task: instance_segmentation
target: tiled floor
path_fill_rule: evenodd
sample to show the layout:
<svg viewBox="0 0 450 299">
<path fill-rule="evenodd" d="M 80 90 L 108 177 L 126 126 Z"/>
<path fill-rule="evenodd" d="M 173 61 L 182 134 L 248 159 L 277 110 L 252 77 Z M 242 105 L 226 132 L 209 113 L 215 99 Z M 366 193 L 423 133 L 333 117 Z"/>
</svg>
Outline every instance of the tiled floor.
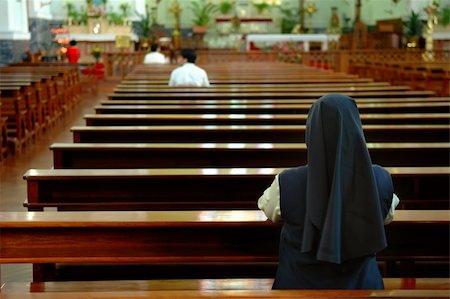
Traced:
<svg viewBox="0 0 450 299">
<path fill-rule="evenodd" d="M 22 177 L 25 172 L 31 168 L 52 168 L 53 162 L 52 153 L 49 147 L 52 143 L 59 142 L 72 142 L 72 137 L 70 131 L 71 127 L 77 125 L 84 125 L 83 115 L 89 113 L 93 113 L 95 105 L 101 100 L 106 99 L 106 94 L 112 91 L 113 87 L 119 82 L 111 81 L 99 83 L 99 90 L 97 95 L 83 94 L 82 100 L 74 110 L 69 113 L 53 128 L 44 134 L 35 144 L 31 144 L 20 156 L 9 156 L 0 166 L 0 211 L 26 211 L 23 205 L 27 195 L 26 184 Z M 23 265 L 1 265 L 1 276 L 2 282 L 27 281 L 31 281 L 31 264 Z"/>
</svg>

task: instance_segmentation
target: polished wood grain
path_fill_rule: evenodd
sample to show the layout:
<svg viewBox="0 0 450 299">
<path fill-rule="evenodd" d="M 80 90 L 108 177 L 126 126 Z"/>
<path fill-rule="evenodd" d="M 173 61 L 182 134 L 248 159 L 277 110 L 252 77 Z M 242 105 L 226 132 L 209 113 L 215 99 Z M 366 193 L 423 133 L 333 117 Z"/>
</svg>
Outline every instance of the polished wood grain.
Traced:
<svg viewBox="0 0 450 299">
<path fill-rule="evenodd" d="M 320 299 L 347 298 L 355 299 L 378 298 L 425 298 L 429 299 L 438 298 L 448 298 L 448 291 L 444 290 L 394 290 L 372 291 L 363 291 L 359 290 L 347 291 L 338 290 L 328 291 L 311 291 L 279 290 L 275 291 L 269 290 L 236 290 L 210 291 L 172 290 L 170 291 L 167 290 L 163 291 L 134 291 L 112 292 L 107 291 L 101 292 L 83 292 L 35 293 L 31 293 L 9 294 L 5 295 L 4 299 L 58 299 L 62 298 L 69 299 L 77 299 L 81 298 L 92 299 L 108 298 L 121 299 L 156 298 L 162 299 L 173 298 L 184 298 L 188 299 L 201 298 L 276 298 L 288 298 L 309 299 L 313 298 Z"/>
<path fill-rule="evenodd" d="M 184 143 L 99 143 L 56 143 L 49 148 L 53 151 L 54 163 L 54 168 L 58 169 L 65 168 L 162 168 L 225 167 L 292 167 L 307 164 L 307 149 L 305 144 L 301 143 Z M 450 143 L 367 143 L 372 161 L 371 162 L 385 166 L 449 166 Z"/>
<path fill-rule="evenodd" d="M 156 99 L 160 100 L 165 99 L 171 99 L 178 100 L 186 98 L 191 99 L 201 98 L 210 99 L 240 99 L 263 98 L 286 98 L 290 99 L 295 98 L 319 98 L 324 95 L 324 91 L 310 92 L 287 92 L 283 93 L 277 92 L 269 92 L 271 91 L 254 93 L 246 92 L 236 92 L 232 91 L 227 93 L 211 92 L 204 93 L 196 92 L 185 93 L 169 92 L 161 94 L 155 93 L 117 93 L 108 95 L 110 98 L 121 99 L 127 98 Z M 431 91 L 397 91 L 363 91 L 359 92 L 351 91 L 346 92 L 346 95 L 352 97 L 364 98 L 371 97 L 413 97 L 411 96 L 424 97 L 433 96 L 436 94 Z"/>
<path fill-rule="evenodd" d="M 24 205 L 30 210 L 41 210 L 45 207 L 57 207 L 61 210 L 172 210 L 181 209 L 185 210 L 200 209 L 234 209 L 238 208 L 251 209 L 256 208 L 256 201 L 273 180 L 275 175 L 281 172 L 282 168 L 160 168 L 156 169 L 30 169 L 24 175 L 28 188 L 28 200 Z M 422 206 L 429 204 L 429 208 L 435 205 L 448 210 L 449 196 L 448 183 L 450 172 L 450 167 L 385 167 L 391 174 L 393 179 L 395 192 L 406 203 L 423 202 Z"/>
<path fill-rule="evenodd" d="M 152 93 L 150 94 L 159 93 L 228 93 L 233 92 L 253 93 L 272 92 L 281 93 L 304 92 L 324 92 L 322 93 L 339 92 L 344 93 L 351 92 L 355 93 L 359 92 L 380 91 L 386 92 L 395 91 L 407 91 L 412 89 L 408 86 L 373 86 L 363 87 L 365 86 L 358 87 L 354 86 L 348 87 L 327 87 L 329 86 L 322 87 L 318 86 L 292 87 L 280 87 L 282 86 L 266 87 L 257 85 L 253 87 L 234 87 L 226 88 L 222 87 L 208 88 L 187 88 L 173 87 L 169 89 L 165 88 L 159 88 L 159 86 L 152 87 L 138 86 L 133 86 L 129 87 L 123 86 L 116 87 L 113 91 L 115 93 Z"/>
<path fill-rule="evenodd" d="M 269 99 L 264 98 L 260 99 L 183 99 L 182 104 L 185 105 L 252 105 L 275 104 L 312 104 L 317 100 L 316 98 L 304 99 Z M 409 97 L 405 98 L 360 98 L 354 99 L 358 105 L 361 103 L 399 103 L 444 102 L 448 101 L 448 98 L 442 97 Z M 130 99 L 128 98 L 120 100 L 110 98 L 109 100 L 101 101 L 101 105 L 176 105 L 180 105 L 179 101 L 167 100 L 160 100 Z"/>
<path fill-rule="evenodd" d="M 242 105 L 237 104 L 225 105 L 194 105 L 184 106 L 181 102 L 176 105 L 97 105 L 95 108 L 97 114 L 160 114 L 164 113 L 175 114 L 307 114 L 311 108 L 311 104 L 282 104 Z M 447 113 L 450 108 L 450 101 L 445 102 L 413 103 L 365 103 L 358 106 L 360 113 Z"/>
<path fill-rule="evenodd" d="M 252 89 L 261 87 L 262 89 L 269 88 L 281 88 L 286 87 L 297 88 L 295 87 L 303 88 L 311 86 L 311 83 L 305 82 L 291 84 L 285 83 L 272 84 L 270 83 L 261 83 L 257 85 L 253 84 L 222 84 L 218 85 L 213 83 L 208 89 L 213 90 L 217 88 L 221 89 L 244 88 L 248 88 Z M 336 82 L 316 83 L 312 85 L 320 87 L 336 87 L 340 88 L 345 87 L 372 87 L 391 86 L 390 82 L 358 82 Z M 154 83 L 150 80 L 144 80 L 140 81 L 128 80 L 124 79 L 115 87 L 119 88 L 123 87 L 130 88 L 134 87 L 141 88 L 139 87 L 151 88 L 168 89 L 175 88 L 169 86 L 166 84 L 159 84 Z M 200 89 L 204 89 L 203 87 L 199 87 Z"/>
<path fill-rule="evenodd" d="M 101 126 L 132 125 L 136 126 L 145 125 L 306 125 L 307 114 L 262 114 L 258 115 L 254 114 L 116 114 L 112 115 L 108 114 L 86 114 L 84 117 L 88 126 Z M 380 113 L 376 114 L 360 114 L 362 124 L 448 124 L 450 121 L 450 113 L 401 113 L 383 114 Z"/>
<path fill-rule="evenodd" d="M 216 142 L 266 143 L 284 143 L 288 142 L 301 143 L 305 142 L 305 125 L 285 125 L 281 126 L 271 125 L 250 126 L 244 125 L 232 125 L 228 126 L 222 125 L 186 126 L 104 126 L 100 127 L 76 126 L 71 128 L 76 143 L 118 143 L 141 142 L 170 142 L 174 143 L 195 142 L 207 143 Z M 363 125 L 366 142 L 449 142 L 450 125 L 400 125 Z"/>
<path fill-rule="evenodd" d="M 284 84 L 282 85 L 291 84 L 306 84 L 329 83 L 358 83 L 373 82 L 373 79 L 369 78 L 360 78 L 339 76 L 339 77 L 306 78 L 302 77 L 296 78 L 234 78 L 231 77 L 227 78 L 217 78 L 219 79 L 209 78 L 209 80 L 211 85 L 234 84 L 246 84 L 244 85 L 253 84 Z M 169 78 L 168 74 L 167 78 L 151 78 L 150 80 L 148 76 L 129 76 L 121 83 L 127 84 L 128 82 L 131 84 L 140 84 L 155 85 L 168 84 Z"/>
<path fill-rule="evenodd" d="M 145 263 L 170 264 L 185 263 L 198 264 L 233 263 L 247 266 L 241 268 L 242 274 L 251 269 L 251 263 L 276 263 L 278 255 L 278 242 L 280 227 L 269 222 L 261 211 L 163 211 L 159 212 L 38 212 L 34 213 L 6 212 L 0 213 L 0 227 L 2 234 L 0 241 L 0 263 Z M 389 246 L 377 254 L 378 261 L 390 262 L 395 261 L 408 261 L 412 263 L 422 261 L 449 262 L 449 249 L 446 241 L 449 231 L 449 211 L 398 211 L 394 222 L 385 227 Z"/>
<path fill-rule="evenodd" d="M 31 292 L 35 293 L 44 292 L 48 293 L 55 292 L 113 292 L 134 291 L 189 290 L 199 290 L 203 291 L 210 290 L 271 290 L 273 282 L 272 278 L 232 278 L 230 279 L 188 279 L 146 280 L 95 281 L 69 281 L 47 282 L 13 283 L 7 283 L 2 289 L 2 294 L 24 293 Z M 450 280 L 447 278 L 384 278 L 383 281 L 386 290 L 450 290 Z"/>
</svg>

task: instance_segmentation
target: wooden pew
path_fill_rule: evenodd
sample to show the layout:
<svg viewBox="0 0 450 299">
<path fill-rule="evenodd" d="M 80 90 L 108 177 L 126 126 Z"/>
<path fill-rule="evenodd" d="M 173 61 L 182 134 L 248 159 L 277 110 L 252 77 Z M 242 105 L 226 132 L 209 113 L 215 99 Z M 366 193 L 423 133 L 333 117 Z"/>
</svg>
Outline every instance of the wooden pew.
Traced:
<svg viewBox="0 0 450 299">
<path fill-rule="evenodd" d="M 261 115 L 251 114 L 196 114 L 192 115 L 188 114 L 113 114 L 88 114 L 84 116 L 87 126 L 139 126 L 162 125 L 306 125 L 307 114 L 265 114 Z M 360 116 L 363 124 L 448 124 L 450 121 L 450 113 L 390 113 L 388 114 L 361 114 Z"/>
<path fill-rule="evenodd" d="M 0 101 L 2 104 L 2 114 L 7 117 L 6 119 L 7 135 L 7 139 L 13 153 L 20 153 L 26 146 L 30 140 L 32 135 L 31 134 L 30 127 L 32 126 L 29 112 L 27 109 L 25 100 L 20 88 L 20 87 L 5 87 L 0 90 L 1 94 Z"/>
<path fill-rule="evenodd" d="M 105 169 L 124 168 L 180 168 L 213 167 L 294 167 L 307 164 L 307 152 L 305 144 L 265 143 L 260 144 L 256 143 L 181 143 L 177 144 L 173 143 L 166 144 L 152 143 L 129 144 L 119 143 L 57 143 L 50 146 L 53 153 L 54 169 L 90 169 L 101 168 Z M 448 166 L 450 155 L 450 143 L 367 143 L 373 163 L 385 166 Z"/>
<path fill-rule="evenodd" d="M 57 80 L 56 81 L 57 104 L 64 110 L 70 110 L 73 106 L 79 97 L 80 91 L 78 68 L 77 66 L 68 64 L 60 65 L 62 64 L 15 64 L 17 65 L 2 67 L 1 69 L 2 73 L 20 73 L 45 74 L 56 75 Z"/>
<path fill-rule="evenodd" d="M 183 88 L 179 87 L 165 88 L 160 88 L 160 86 L 151 87 L 147 86 L 134 86 L 126 87 L 118 86 L 112 91 L 115 93 L 153 93 L 151 94 L 167 93 L 234 93 L 238 92 L 245 93 L 260 93 L 264 92 L 283 93 L 292 93 L 316 92 L 329 93 L 333 92 L 346 93 L 350 92 L 354 93 L 361 92 L 374 92 L 407 91 L 412 89 L 407 86 L 367 86 L 369 87 L 361 86 L 340 87 L 318 86 L 313 85 L 302 87 L 277 86 L 271 87 L 266 87 L 258 85 L 254 85 L 253 87 L 241 87 L 237 86 L 228 88 L 227 87 L 203 88 Z"/>
<path fill-rule="evenodd" d="M 411 299 L 414 298 L 425 298 L 429 299 L 448 298 L 448 290 L 374 290 L 370 291 L 364 290 L 286 290 L 231 290 L 216 291 L 214 290 L 205 291 L 201 290 L 180 290 L 124 291 L 113 292 L 109 291 L 91 291 L 69 292 L 47 293 L 29 293 L 9 294 L 5 295 L 4 299 L 77 299 L 81 298 L 86 299 L 117 298 L 124 299 L 130 299 L 149 298 L 156 299 L 179 298 L 191 299 L 204 298 L 254 298 L 276 299 L 289 298 L 307 299 L 305 298 L 328 299 L 342 298 L 355 299 L 384 298 Z"/>
<path fill-rule="evenodd" d="M 27 182 L 28 200 L 24 205 L 30 210 L 41 210 L 45 207 L 56 207 L 60 210 L 126 210 L 229 209 L 243 208 L 250 209 L 256 208 L 256 201 L 270 184 L 276 174 L 281 172 L 283 168 L 201 168 L 165 169 L 150 169 L 31 169 L 24 174 L 24 178 Z M 423 201 L 430 200 L 431 204 L 448 209 L 449 203 L 448 183 L 450 171 L 450 167 L 386 167 L 393 177 L 395 191 L 403 201 L 413 204 L 417 201 Z"/>
<path fill-rule="evenodd" d="M 2 113 L 2 104 L 0 100 L 0 162 L 1 162 L 7 157 L 8 153 L 7 131 L 7 125 L 6 127 L 7 121 L 7 117 L 5 117 Z"/>
<path fill-rule="evenodd" d="M 37 139 L 40 132 L 41 126 L 38 119 L 39 115 L 38 107 L 37 102 L 35 98 L 35 91 L 31 83 L 0 83 L 0 92 L 2 92 L 3 97 L 10 97 L 19 99 L 24 102 L 18 105 L 23 106 L 23 110 L 27 111 L 26 112 L 25 117 L 26 124 L 26 128 L 30 135 L 30 138 Z"/>
<path fill-rule="evenodd" d="M 44 121 L 44 126 L 54 125 L 57 120 L 62 116 L 62 108 L 60 104 L 59 96 L 57 90 L 58 76 L 50 73 L 28 73 L 2 73 L 1 80 L 3 82 L 20 82 L 25 81 L 34 83 L 36 88 L 36 98 L 40 104 L 40 116 Z"/>
<path fill-rule="evenodd" d="M 267 143 L 301 143 L 305 141 L 305 125 L 261 126 L 225 126 L 211 125 L 209 126 L 113 126 L 95 127 L 77 126 L 71 128 L 75 143 L 120 143 L 165 142 L 182 143 L 187 142 L 191 143 L 198 142 L 206 143 L 215 142 Z M 401 125 L 363 125 L 366 142 L 449 142 L 450 125 Z"/>
<path fill-rule="evenodd" d="M 211 84 L 211 86 L 207 88 L 199 87 L 201 89 L 208 89 L 212 91 L 219 89 L 232 89 L 236 88 L 240 89 L 244 88 L 249 89 L 254 89 L 259 88 L 263 89 L 282 88 L 298 88 L 302 89 L 313 86 L 316 87 L 341 88 L 360 87 L 384 87 L 391 86 L 391 84 L 387 82 L 341 82 L 333 83 L 329 82 L 323 83 L 318 82 L 314 83 L 302 83 L 289 84 L 285 84 L 281 83 L 277 84 L 264 83 L 256 84 Z M 156 88 L 168 90 L 169 89 L 174 89 L 167 84 L 152 84 L 151 80 L 143 81 L 134 81 L 122 80 L 117 86 L 117 88 L 152 88 Z"/>
<path fill-rule="evenodd" d="M 107 291 L 103 292 L 78 292 L 74 293 L 68 292 L 63 292 L 56 294 L 51 293 L 10 294 L 4 299 L 55 299 L 59 298 L 70 299 L 77 299 L 81 298 L 86 299 L 116 298 L 127 299 L 152 298 L 152 299 L 181 298 L 189 299 L 206 298 L 260 298 L 271 299 L 293 298 L 304 299 L 309 298 L 326 299 L 345 298 L 354 299 L 383 298 L 395 298 L 399 299 L 426 298 L 431 299 L 448 298 L 448 292 L 445 290 L 377 290 L 373 291 L 353 290 L 335 290 L 331 291 L 305 290 L 279 290 L 275 291 L 269 290 L 262 291 L 254 290 L 249 291 L 243 290 L 206 291 L 173 291 L 165 290 L 163 291 L 125 291 L 116 293 Z"/>
<path fill-rule="evenodd" d="M 185 105 L 252 105 L 275 104 L 312 104 L 318 99 L 230 99 L 223 99 L 217 100 L 205 99 L 199 99 L 195 100 L 183 100 L 182 104 Z M 357 104 L 368 103 L 374 104 L 377 103 L 419 103 L 444 102 L 448 100 L 447 98 L 431 97 L 414 97 L 410 98 L 369 98 L 355 99 Z M 167 100 L 132 100 L 128 99 L 124 100 L 118 100 L 111 99 L 100 101 L 100 104 L 105 105 L 179 105 L 179 101 Z"/>
<path fill-rule="evenodd" d="M 43 281 L 49 278 L 41 270 L 50 263 L 119 263 L 161 265 L 167 265 L 180 270 L 171 272 L 175 278 L 187 278 L 196 274 L 182 271 L 184 265 L 210 265 L 210 270 L 224 269 L 233 264 L 242 266 L 237 270 L 241 277 L 248 275 L 253 267 L 264 265 L 273 267 L 266 273 L 272 276 L 278 257 L 278 242 L 280 227 L 269 222 L 261 211 L 161 211 L 157 212 L 64 212 L 27 213 L 17 212 L 0 212 L 0 227 L 2 234 L 0 241 L 0 263 L 34 263 L 34 281 Z M 387 263 L 400 262 L 412 265 L 409 271 L 403 273 L 400 266 L 389 274 L 402 274 L 413 277 L 421 262 L 433 262 L 449 263 L 449 211 L 396 211 L 395 221 L 386 227 L 386 234 L 389 246 L 377 254 L 377 260 Z M 218 272 L 211 272 L 209 276 L 213 276 Z M 103 240 L 96 243 L 92 240 Z M 157 277 L 158 273 L 150 273 Z"/>
<path fill-rule="evenodd" d="M 252 105 L 251 106 L 234 104 L 226 105 L 192 105 L 186 106 L 181 104 L 175 105 L 115 105 L 112 102 L 112 105 L 98 105 L 94 107 L 97 114 L 190 114 L 308 114 L 311 104 L 274 104 Z M 360 113 L 449 113 L 450 102 L 446 102 L 414 103 L 366 103 L 357 105 Z"/>
<path fill-rule="evenodd" d="M 245 78 L 232 78 L 231 76 L 228 78 L 221 78 L 219 79 L 209 78 L 211 85 L 227 85 L 231 84 L 235 85 L 264 84 L 280 84 L 284 85 L 289 84 L 295 85 L 302 84 L 333 83 L 360 83 L 373 82 L 372 78 L 338 77 L 332 78 L 328 77 L 318 78 Z M 153 78 L 149 76 L 129 76 L 120 82 L 123 84 L 128 84 L 132 85 L 136 84 L 155 85 L 168 85 L 169 75 L 165 78 Z"/>
<path fill-rule="evenodd" d="M 226 279 L 192 279 L 136 280 L 102 281 L 68 281 L 28 282 L 24 283 L 18 282 L 6 283 L 1 290 L 3 294 L 31 293 L 78 292 L 100 292 L 147 291 L 166 291 L 183 290 L 214 291 L 235 290 L 271 290 L 273 282 L 273 278 L 230 278 Z M 448 278 L 383 278 L 385 290 L 450 290 L 450 284 Z"/>
<path fill-rule="evenodd" d="M 280 99 L 282 98 L 286 99 L 299 98 L 319 98 L 324 95 L 324 92 L 287 92 L 283 93 L 277 92 L 258 92 L 254 93 L 248 92 L 229 92 L 227 93 L 211 92 L 204 93 L 196 92 L 183 93 L 171 92 L 165 93 L 115 93 L 107 95 L 111 98 L 116 99 L 136 99 L 171 100 L 194 99 L 198 98 L 211 99 L 241 99 L 264 98 Z M 358 92 L 350 91 L 345 94 L 351 97 L 363 98 L 372 97 L 422 97 L 430 97 L 435 95 L 434 92 L 428 91 L 364 91 Z"/>
</svg>

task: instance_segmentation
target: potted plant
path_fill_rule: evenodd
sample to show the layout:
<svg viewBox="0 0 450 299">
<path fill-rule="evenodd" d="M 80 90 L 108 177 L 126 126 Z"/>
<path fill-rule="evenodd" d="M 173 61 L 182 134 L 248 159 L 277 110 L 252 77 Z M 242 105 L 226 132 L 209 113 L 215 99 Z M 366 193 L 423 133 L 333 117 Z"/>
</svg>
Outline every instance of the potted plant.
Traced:
<svg viewBox="0 0 450 299">
<path fill-rule="evenodd" d="M 138 13 L 137 11 L 135 12 L 138 17 L 139 15 L 139 20 L 137 24 L 138 24 L 139 29 L 138 36 L 145 38 L 150 38 L 151 34 L 150 23 L 150 13 L 148 5 L 146 5 L 145 8 L 145 13 L 143 14 Z"/>
<path fill-rule="evenodd" d="M 268 3 L 266 1 L 262 0 L 255 0 L 252 2 L 254 6 L 259 14 L 263 14 L 265 10 L 269 8 L 270 7 Z"/>
<path fill-rule="evenodd" d="M 101 56 L 102 52 L 101 48 L 97 46 L 95 46 L 91 51 L 91 53 L 94 58 L 96 62 L 96 64 L 99 64 L 99 60 Z"/>
<path fill-rule="evenodd" d="M 148 5 L 146 5 L 145 8 L 145 13 L 141 14 L 136 11 L 136 15 L 139 16 L 139 20 L 137 23 L 137 29 L 138 29 L 136 33 L 139 37 L 140 48 L 143 49 L 147 49 L 150 47 L 152 34 L 152 30 L 150 26 L 150 13 Z"/>
<path fill-rule="evenodd" d="M 229 0 L 222 0 L 219 5 L 219 10 L 222 15 L 226 15 L 231 11 L 233 7 L 233 3 Z"/>
<path fill-rule="evenodd" d="M 439 16 L 439 22 L 443 27 L 447 27 L 450 23 L 450 7 L 445 7 L 440 11 Z"/>
<path fill-rule="evenodd" d="M 207 27 L 210 21 L 212 16 L 217 10 L 217 6 L 214 4 L 206 0 L 200 0 L 191 2 L 192 11 L 194 15 L 193 24 L 194 22 L 193 31 L 195 33 L 204 33 L 207 31 Z"/>
<path fill-rule="evenodd" d="M 106 14 L 107 19 L 110 23 L 111 24 L 118 26 L 122 25 L 123 24 L 123 20 L 122 16 L 115 12 L 111 12 Z"/>
<path fill-rule="evenodd" d="M 414 12 L 415 11 L 411 11 L 411 13 L 408 18 L 404 21 L 403 20 L 404 34 L 407 39 L 407 47 L 412 48 L 413 48 L 417 47 L 420 36 L 421 37 L 423 29 L 423 22 L 420 18 L 419 14 Z"/>
<path fill-rule="evenodd" d="M 294 28 L 298 21 L 298 17 L 295 10 L 287 8 L 283 8 L 280 6 L 279 8 L 281 13 L 283 17 L 281 23 L 281 33 L 292 33 L 293 28 Z"/>
</svg>

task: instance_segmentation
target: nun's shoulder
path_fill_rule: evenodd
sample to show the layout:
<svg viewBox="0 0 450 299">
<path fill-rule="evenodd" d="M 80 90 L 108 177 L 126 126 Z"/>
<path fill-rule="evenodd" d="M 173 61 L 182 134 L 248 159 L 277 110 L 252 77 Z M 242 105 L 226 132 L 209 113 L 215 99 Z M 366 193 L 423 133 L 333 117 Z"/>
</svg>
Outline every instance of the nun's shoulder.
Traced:
<svg viewBox="0 0 450 299">
<path fill-rule="evenodd" d="M 381 186 L 379 185 L 385 186 L 387 189 L 391 190 L 393 189 L 393 185 L 391 175 L 386 169 L 379 165 L 375 164 L 372 165 L 374 174 L 379 187 Z"/>
<path fill-rule="evenodd" d="M 389 176 L 390 178 L 390 173 L 384 168 L 381 166 L 377 164 L 373 164 L 372 167 L 374 172 L 376 176 Z"/>
<path fill-rule="evenodd" d="M 296 168 L 290 168 L 283 170 L 280 174 L 280 176 L 299 176 L 306 175 L 307 173 L 307 165 L 303 165 L 305 166 L 294 167 Z"/>
</svg>

